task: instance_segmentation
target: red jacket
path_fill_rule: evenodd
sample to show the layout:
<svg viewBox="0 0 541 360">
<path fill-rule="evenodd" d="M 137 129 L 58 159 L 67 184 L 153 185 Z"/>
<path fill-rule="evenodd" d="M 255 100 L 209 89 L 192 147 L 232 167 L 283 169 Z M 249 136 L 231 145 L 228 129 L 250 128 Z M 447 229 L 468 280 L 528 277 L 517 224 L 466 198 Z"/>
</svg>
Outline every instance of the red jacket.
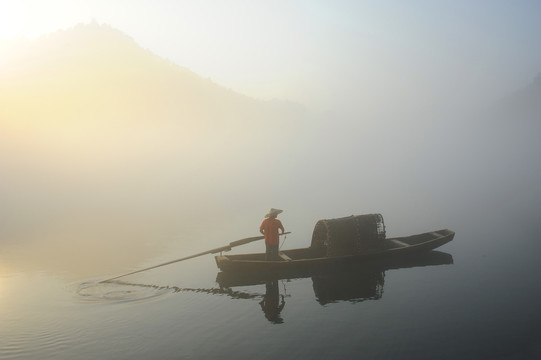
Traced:
<svg viewBox="0 0 541 360">
<path fill-rule="evenodd" d="M 264 234 L 265 238 L 265 243 L 273 245 L 279 245 L 279 228 L 283 234 L 284 228 L 282 224 L 279 219 L 273 218 L 267 218 L 263 220 L 263 221 L 260 227 L 260 231 Z"/>
</svg>

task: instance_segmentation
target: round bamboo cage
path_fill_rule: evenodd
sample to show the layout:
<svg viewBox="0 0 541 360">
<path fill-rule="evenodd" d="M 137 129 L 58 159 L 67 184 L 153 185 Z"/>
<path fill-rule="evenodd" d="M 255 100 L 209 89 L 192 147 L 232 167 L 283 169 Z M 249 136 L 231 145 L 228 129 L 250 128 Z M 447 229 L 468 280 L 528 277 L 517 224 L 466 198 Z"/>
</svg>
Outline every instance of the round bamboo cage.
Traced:
<svg viewBox="0 0 541 360">
<path fill-rule="evenodd" d="M 319 220 L 316 224 L 313 233 L 311 245 L 312 249 L 320 256 L 338 256 L 358 254 L 365 250 L 377 248 L 381 245 L 381 241 L 385 239 L 385 225 L 381 214 L 367 214 L 365 215 L 351 216 L 340 218 Z"/>
</svg>

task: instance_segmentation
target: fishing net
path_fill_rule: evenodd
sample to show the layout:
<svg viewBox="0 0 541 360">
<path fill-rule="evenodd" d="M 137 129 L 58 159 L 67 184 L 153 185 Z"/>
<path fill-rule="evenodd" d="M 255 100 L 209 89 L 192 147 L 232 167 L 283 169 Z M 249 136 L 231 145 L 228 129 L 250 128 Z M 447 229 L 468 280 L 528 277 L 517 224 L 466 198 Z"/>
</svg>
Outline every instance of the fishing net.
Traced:
<svg viewBox="0 0 541 360">
<path fill-rule="evenodd" d="M 368 214 L 334 219 L 328 219 L 320 220 L 316 223 L 312 238 L 311 247 L 319 256 L 335 256 L 359 254 L 368 249 L 372 249 L 380 247 L 385 237 L 385 225 L 381 214 Z"/>
</svg>

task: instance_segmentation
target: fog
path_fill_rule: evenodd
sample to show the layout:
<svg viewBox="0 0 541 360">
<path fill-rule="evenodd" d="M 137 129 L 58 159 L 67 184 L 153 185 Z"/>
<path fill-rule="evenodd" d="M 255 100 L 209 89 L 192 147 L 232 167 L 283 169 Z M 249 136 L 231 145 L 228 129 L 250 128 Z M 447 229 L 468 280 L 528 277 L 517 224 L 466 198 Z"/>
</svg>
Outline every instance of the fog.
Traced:
<svg viewBox="0 0 541 360">
<path fill-rule="evenodd" d="M 464 221 L 485 226 L 508 220 L 514 227 L 533 222 L 541 209 L 541 196 L 537 190 L 541 177 L 539 132 L 541 84 L 539 77 L 490 100 L 450 98 L 448 102 L 408 89 L 384 96 L 375 89 L 373 94 L 347 86 L 349 97 L 331 110 L 321 111 L 288 101 L 264 101 L 242 95 L 140 47 L 133 39 L 107 25 L 89 24 L 54 33 L 22 47 L 0 71 L 0 238 L 2 267 L 32 271 L 44 270 L 70 278 L 92 277 L 127 271 L 164 254 L 183 256 L 256 234 L 260 221 L 270 206 L 284 209 L 281 219 L 290 232 L 288 247 L 309 246 L 313 226 L 319 219 L 378 212 L 383 214 L 390 237 L 456 226 Z M 360 82 L 353 74 L 347 84 Z"/>
</svg>

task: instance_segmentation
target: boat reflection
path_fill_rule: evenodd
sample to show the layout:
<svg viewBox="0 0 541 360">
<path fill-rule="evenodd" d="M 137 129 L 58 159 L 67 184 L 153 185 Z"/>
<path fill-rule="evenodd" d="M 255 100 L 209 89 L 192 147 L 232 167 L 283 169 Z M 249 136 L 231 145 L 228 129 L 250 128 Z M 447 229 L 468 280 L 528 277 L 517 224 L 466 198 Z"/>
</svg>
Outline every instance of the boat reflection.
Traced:
<svg viewBox="0 0 541 360">
<path fill-rule="evenodd" d="M 345 273 L 330 273 L 326 275 L 320 275 L 312 277 L 314 293 L 317 301 L 322 305 L 334 302 L 340 301 L 359 302 L 367 300 L 376 300 L 381 298 L 383 293 L 384 279 L 384 271 L 363 271 L 360 273 L 354 273 L 354 275 L 349 275 Z"/>
<path fill-rule="evenodd" d="M 370 300 L 376 300 L 381 298 L 383 294 L 385 271 L 390 270 L 407 268 L 453 264 L 453 258 L 450 254 L 437 251 L 431 251 L 421 254 L 415 254 L 405 257 L 399 257 L 376 260 L 359 264 L 348 264 L 328 266 L 311 270 L 275 273 L 242 273 L 218 272 L 216 280 L 219 288 L 192 288 L 136 283 L 116 280 L 102 283 L 81 284 L 78 293 L 86 298 L 113 301 L 126 301 L 125 296 L 118 298 L 111 295 L 129 293 L 129 301 L 139 300 L 138 292 L 134 293 L 133 289 L 127 289 L 123 292 L 119 290 L 118 286 L 140 287 L 142 289 L 150 289 L 167 293 L 192 292 L 226 296 L 232 299 L 247 299 L 258 300 L 265 317 L 270 322 L 274 324 L 280 324 L 284 322 L 281 313 L 286 303 L 285 299 L 288 295 L 280 292 L 279 285 L 280 280 L 311 278 L 316 301 L 322 305 L 345 301 L 355 303 Z M 258 292 L 250 292 L 245 289 L 234 290 L 235 287 L 249 287 L 256 285 L 265 285 L 265 295 Z M 110 289 L 104 287 L 115 285 Z"/>
<path fill-rule="evenodd" d="M 308 272 L 270 273 L 231 273 L 219 272 L 216 280 L 222 290 L 230 289 L 236 287 L 266 284 L 266 290 L 265 298 L 269 299 L 268 303 L 278 308 L 278 315 L 285 305 L 284 296 L 279 294 L 278 281 L 285 279 L 295 279 L 311 277 L 316 300 L 322 305 L 340 301 L 357 302 L 380 299 L 383 293 L 385 270 L 452 264 L 453 260 L 452 255 L 437 251 L 431 251 L 426 253 L 407 257 L 393 258 L 360 264 L 351 264 L 315 269 Z M 275 315 L 268 312 L 262 307 L 268 320 L 274 321 L 268 318 L 276 319 Z M 278 298 L 282 298 L 279 305 Z"/>
</svg>

